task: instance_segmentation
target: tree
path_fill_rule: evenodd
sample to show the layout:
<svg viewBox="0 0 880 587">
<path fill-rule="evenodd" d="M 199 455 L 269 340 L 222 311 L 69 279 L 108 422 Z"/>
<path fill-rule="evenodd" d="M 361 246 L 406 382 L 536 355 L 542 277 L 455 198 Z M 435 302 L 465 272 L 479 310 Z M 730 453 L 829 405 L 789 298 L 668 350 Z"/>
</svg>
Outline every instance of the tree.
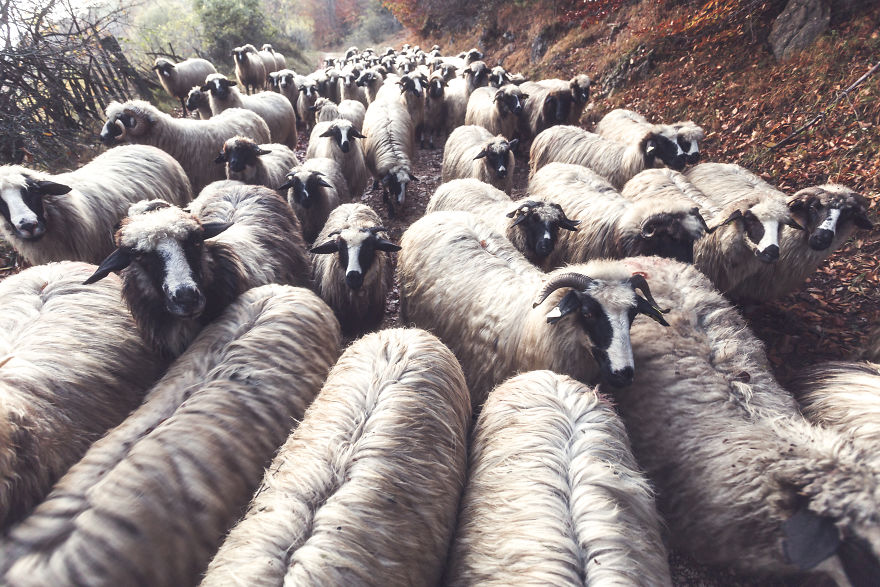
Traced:
<svg viewBox="0 0 880 587">
<path fill-rule="evenodd" d="M 258 48 L 264 42 L 268 42 L 279 34 L 276 28 L 270 23 L 262 9 L 260 0 L 194 0 L 194 7 L 203 27 L 203 35 L 207 51 L 213 61 L 218 63 L 228 61 L 234 47 L 246 43 L 255 44 Z"/>
</svg>

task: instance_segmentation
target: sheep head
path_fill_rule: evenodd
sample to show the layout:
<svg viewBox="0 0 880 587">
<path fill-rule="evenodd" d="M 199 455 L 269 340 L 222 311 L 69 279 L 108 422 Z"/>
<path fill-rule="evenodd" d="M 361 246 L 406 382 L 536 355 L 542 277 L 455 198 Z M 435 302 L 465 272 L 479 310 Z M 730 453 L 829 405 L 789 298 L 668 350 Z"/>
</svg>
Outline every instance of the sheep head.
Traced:
<svg viewBox="0 0 880 587">
<path fill-rule="evenodd" d="M 506 177 L 508 173 L 513 171 L 514 165 L 514 158 L 513 151 L 518 144 L 518 138 L 508 142 L 502 135 L 498 135 L 487 143 L 484 147 L 474 158 L 474 160 L 485 159 L 484 163 L 492 172 L 497 178 L 502 179 Z"/>
<path fill-rule="evenodd" d="M 216 73 L 207 76 L 204 84 L 200 89 L 205 92 L 210 92 L 217 100 L 224 100 L 228 98 L 232 92 L 231 88 L 237 85 L 237 81 L 230 80 L 222 74 Z"/>
<path fill-rule="evenodd" d="M 529 94 L 524 94 L 518 86 L 509 84 L 496 91 L 493 100 L 496 104 L 503 117 L 509 114 L 519 117 L 522 113 L 524 104 Z"/>
<path fill-rule="evenodd" d="M 419 181 L 412 173 L 408 166 L 399 165 L 391 168 L 381 180 L 383 191 L 383 195 L 389 195 L 393 197 L 398 205 L 402 205 L 405 200 L 407 184 L 412 181 Z"/>
<path fill-rule="evenodd" d="M 199 86 L 195 86 L 188 93 L 185 104 L 188 111 L 195 111 L 202 107 L 207 107 L 209 103 L 207 93 L 203 92 Z"/>
<path fill-rule="evenodd" d="M 645 134 L 639 144 L 649 166 L 653 165 L 655 160 L 659 159 L 665 166 L 679 172 L 684 169 L 687 163 L 687 156 L 677 142 L 674 130 L 667 125 L 655 125 Z"/>
<path fill-rule="evenodd" d="M 108 106 L 106 111 L 107 119 L 100 134 L 100 138 L 104 144 L 110 146 L 123 141 L 135 142 L 140 138 L 145 136 L 156 121 L 157 111 L 152 105 L 145 101 L 135 100 L 124 103 L 114 102 Z"/>
<path fill-rule="evenodd" d="M 310 252 L 314 254 L 338 254 L 339 267 L 344 271 L 345 281 L 349 288 L 356 290 L 362 286 L 365 275 L 374 262 L 376 251 L 391 252 L 400 251 L 400 246 L 394 244 L 382 236 L 387 230 L 382 227 L 368 227 L 364 228 L 347 228 L 330 233 L 324 242 L 311 248 Z"/>
<path fill-rule="evenodd" d="M 573 101 L 577 104 L 582 105 L 586 104 L 588 102 L 590 94 L 591 79 L 588 75 L 582 74 L 571 79 L 569 85 Z"/>
<path fill-rule="evenodd" d="M 151 68 L 156 71 L 158 76 L 163 77 L 170 78 L 175 69 L 175 64 L 171 61 L 167 59 L 163 58 L 156 58 L 154 66 Z"/>
<path fill-rule="evenodd" d="M 649 256 L 654 255 L 678 260 L 683 262 L 692 263 L 694 242 L 711 232 L 700 212 L 698 207 L 681 203 L 667 203 L 660 206 L 654 199 L 634 203 L 621 218 L 619 225 L 622 230 L 621 243 L 628 256 L 644 255 Z"/>
<path fill-rule="evenodd" d="M 560 229 L 575 231 L 580 221 L 568 219 L 560 205 L 554 203 L 532 200 L 528 200 L 517 204 L 516 208 L 507 213 L 507 217 L 513 219 L 511 227 L 519 227 L 525 237 L 527 246 L 540 260 L 546 257 L 554 250 Z"/>
<path fill-rule="evenodd" d="M 14 235 L 26 241 L 37 241 L 46 234 L 47 224 L 43 203 L 44 196 L 60 196 L 71 191 L 72 187 L 49 180 L 40 179 L 23 167 L 13 166 L 0 167 L 0 213 L 11 228 Z"/>
<path fill-rule="evenodd" d="M 727 215 L 721 214 L 725 220 L 713 227 L 713 231 L 727 225 L 734 226 L 741 239 L 741 243 L 763 262 L 772 264 L 779 258 L 779 245 L 782 229 L 784 225 L 803 231 L 803 227 L 794 220 L 784 200 L 769 193 L 765 197 L 756 196 L 751 198 L 745 198 L 728 208 Z"/>
<path fill-rule="evenodd" d="M 675 122 L 672 126 L 676 136 L 676 141 L 687 157 L 687 163 L 691 165 L 697 164 L 700 159 L 699 141 L 703 140 L 705 136 L 704 129 L 691 121 Z"/>
<path fill-rule="evenodd" d="M 408 92 L 420 98 L 423 96 L 423 88 L 424 80 L 418 75 L 411 75 L 405 74 L 399 79 L 397 83 L 400 88 L 401 95 Z"/>
<path fill-rule="evenodd" d="M 271 153 L 271 151 L 263 148 L 251 139 L 241 136 L 237 136 L 225 141 L 217 158 L 214 160 L 215 164 L 226 164 L 226 179 L 242 181 L 248 183 L 256 176 L 258 160 L 260 156 Z"/>
<path fill-rule="evenodd" d="M 559 124 L 568 124 L 569 119 L 572 106 L 572 99 L 569 92 L 555 91 L 549 93 L 544 99 L 542 106 L 542 114 L 547 126 L 551 126 Z"/>
<path fill-rule="evenodd" d="M 868 202 L 862 195 L 842 185 L 834 184 L 826 184 L 802 189 L 789 198 L 788 206 L 795 221 L 806 229 L 809 235 L 809 246 L 813 249 L 819 251 L 827 249 L 833 241 L 837 233 L 841 231 L 845 233 L 851 231 L 853 226 L 863 229 L 872 229 L 873 225 L 867 216 Z"/>
<path fill-rule="evenodd" d="M 279 186 L 278 190 L 288 190 L 288 200 L 291 202 L 308 209 L 313 205 L 317 194 L 321 188 L 332 188 L 333 186 L 327 182 L 321 172 L 299 169 L 295 169 L 287 174 L 285 183 Z"/>
<path fill-rule="evenodd" d="M 669 311 L 660 309 L 652 296 L 645 277 L 639 273 L 626 277 L 592 278 L 580 273 L 562 270 L 549 274 L 547 281 L 534 300 L 533 307 L 538 307 L 554 292 L 562 288 L 571 288 L 546 315 L 547 324 L 555 324 L 572 313 L 589 339 L 592 354 L 598 365 L 603 381 L 615 387 L 624 387 L 632 383 L 634 375 L 634 362 L 629 332 L 631 325 L 637 314 L 645 314 L 664 326 L 669 326 L 662 314 Z"/>
<path fill-rule="evenodd" d="M 351 142 L 355 139 L 362 139 L 367 137 L 355 129 L 350 121 L 343 119 L 337 119 L 329 123 L 325 130 L 316 135 L 323 138 L 331 138 L 343 153 L 348 153 L 351 148 Z M 317 126 L 315 130 L 321 130 Z"/>
<path fill-rule="evenodd" d="M 488 76 L 489 82 L 489 86 L 497 88 L 500 88 L 510 83 L 510 78 L 506 71 L 502 66 L 499 65 L 492 68 Z"/>
<path fill-rule="evenodd" d="M 471 90 L 488 85 L 489 77 L 489 69 L 485 62 L 481 61 L 473 61 L 464 71 L 464 76 Z"/>
</svg>

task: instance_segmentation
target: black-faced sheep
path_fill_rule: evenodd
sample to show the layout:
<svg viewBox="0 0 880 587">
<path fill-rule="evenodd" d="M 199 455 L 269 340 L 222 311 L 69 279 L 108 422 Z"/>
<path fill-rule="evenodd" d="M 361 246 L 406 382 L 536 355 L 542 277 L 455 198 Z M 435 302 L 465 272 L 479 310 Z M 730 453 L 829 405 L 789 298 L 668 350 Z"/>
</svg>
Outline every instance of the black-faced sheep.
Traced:
<svg viewBox="0 0 880 587">
<path fill-rule="evenodd" d="M 426 89 L 425 98 L 423 130 L 421 147 L 424 148 L 424 137 L 427 135 L 431 149 L 435 148 L 435 136 L 442 136 L 446 123 L 446 114 L 445 91 L 447 82 L 439 72 L 435 72 L 430 75 Z"/>
<path fill-rule="evenodd" d="M 261 90 L 265 85 L 268 73 L 258 52 L 254 46 L 249 44 L 239 47 L 235 47 L 232 52 L 234 59 L 236 76 L 248 94 Z"/>
<path fill-rule="evenodd" d="M 494 88 L 499 88 L 510 83 L 510 76 L 503 66 L 497 65 L 491 69 L 488 77 L 489 81 L 489 87 Z"/>
<path fill-rule="evenodd" d="M 210 92 L 209 103 L 214 116 L 230 108 L 243 108 L 254 112 L 264 119 L 270 130 L 272 141 L 286 145 L 292 149 L 296 148 L 297 139 L 296 116 L 293 108 L 287 98 L 274 92 L 262 92 L 252 95 L 242 95 L 235 86 L 237 82 L 228 79 L 221 74 L 210 74 L 201 89 Z"/>
<path fill-rule="evenodd" d="M 688 164 L 696 164 L 700 159 L 699 142 L 704 136 L 703 129 L 690 121 L 679 122 L 672 124 L 662 124 L 654 125 L 648 122 L 645 117 L 633 111 L 624 109 L 615 109 L 604 116 L 596 126 L 595 132 L 604 138 L 628 144 L 640 141 L 646 132 L 654 131 L 675 144 L 677 149 L 676 158 Z"/>
<path fill-rule="evenodd" d="M 124 296 L 141 334 L 150 346 L 166 356 L 178 356 L 204 326 L 216 317 L 237 296 L 251 288 L 268 283 L 302 285 L 309 284 L 310 267 L 299 224 L 288 203 L 274 190 L 227 181 L 209 187 L 191 203 L 187 212 L 159 201 L 134 205 L 116 235 L 117 249 L 100 266 L 88 282 L 98 281 L 113 271 L 121 271 Z"/>
<path fill-rule="evenodd" d="M 365 107 L 368 105 L 367 94 L 365 89 L 358 84 L 362 71 L 360 67 L 349 67 L 344 70 L 342 75 L 338 81 L 341 101 L 350 100 L 356 101 L 360 103 Z"/>
<path fill-rule="evenodd" d="M 745 572 L 784 575 L 811 569 L 835 553 L 848 573 L 864 573 L 854 585 L 873 585 L 880 581 L 877 553 L 880 549 L 880 473 L 872 463 L 877 460 L 860 450 L 843 435 L 807 423 L 792 396 L 776 383 L 761 345 L 737 311 L 695 267 L 656 257 L 635 257 L 618 261 L 622 266 L 646 276 L 659 303 L 671 309 L 666 318 L 672 327 L 662 330 L 644 321 L 632 324 L 632 350 L 639 368 L 632 385 L 615 393 L 615 403 L 625 423 L 635 457 L 657 489 L 658 508 L 669 528 L 670 548 L 683 551 L 704 564 L 731 565 Z"/>
<path fill-rule="evenodd" d="M 165 364 L 145 347 L 128 312 L 121 302 L 119 279 L 113 278 L 93 288 L 82 286 L 82 282 L 96 268 L 83 263 L 64 262 L 37 266 L 6 278 L 0 284 L 0 461 L 0 529 L 24 517 L 47 494 L 53 483 L 67 471 L 105 431 L 121 422 L 140 402 L 144 392 L 160 374 Z"/>
<path fill-rule="evenodd" d="M 678 170 L 684 169 L 685 159 L 677 156 L 679 149 L 676 143 L 654 130 L 646 132 L 639 141 L 626 144 L 608 140 L 575 126 L 563 125 L 549 128 L 538 135 L 531 146 L 529 161 L 530 165 L 530 177 L 543 166 L 553 162 L 568 163 L 582 165 L 591 169 L 608 180 L 619 191 L 627 181 L 643 170 L 654 166 L 657 160 L 661 161 L 668 167 Z"/>
<path fill-rule="evenodd" d="M 308 132 L 315 124 L 315 113 L 312 108 L 320 96 L 317 87 L 317 82 L 313 79 L 306 77 L 301 77 L 298 84 L 299 93 L 296 110 L 298 118 L 303 122 Z"/>
<path fill-rule="evenodd" d="M 357 80 L 357 85 L 364 88 L 368 105 L 375 101 L 376 97 L 384 82 L 384 76 L 379 72 L 374 69 L 368 69 L 361 74 Z"/>
<path fill-rule="evenodd" d="M 485 62 L 477 60 L 469 63 L 463 70 L 461 74 L 466 83 L 468 95 L 472 94 L 478 88 L 487 86 L 489 82 L 489 75 L 490 71 Z"/>
<path fill-rule="evenodd" d="M 389 253 L 400 250 L 399 246 L 390 242 L 377 214 L 365 204 L 353 203 L 340 206 L 331 211 L 327 220 L 310 251 L 312 255 L 313 279 L 317 292 L 334 311 L 345 334 L 350 335 L 362 334 L 379 326 L 383 319 L 386 297 L 391 288 L 393 280 L 393 270 Z"/>
<path fill-rule="evenodd" d="M 508 141 L 506 137 L 499 135 L 495 136 L 481 126 L 467 125 L 458 128 L 451 133 L 446 142 L 444 149 L 442 165 L 442 179 L 444 183 L 453 179 L 472 177 L 490 184 L 510 195 L 512 190 L 513 176 L 515 164 L 513 151 L 518 143 L 518 138 Z"/>
<path fill-rule="evenodd" d="M 192 87 L 204 84 L 206 77 L 216 71 L 215 67 L 209 61 L 199 58 L 191 58 L 177 63 L 165 58 L 157 58 L 152 69 L 156 71 L 159 81 L 168 94 L 180 101 L 185 116 L 188 108 L 186 99 Z"/>
<path fill-rule="evenodd" d="M 278 92 L 287 97 L 296 114 L 298 121 L 301 117 L 297 109 L 297 105 L 300 91 L 297 82 L 298 77 L 295 71 L 288 69 L 282 69 L 276 72 L 275 78 Z"/>
<path fill-rule="evenodd" d="M 465 120 L 465 125 L 476 125 L 484 127 L 493 135 L 502 135 L 508 138 L 512 138 L 516 135 L 520 118 L 523 111 L 523 106 L 529 97 L 517 86 L 509 84 L 499 89 L 488 87 L 479 88 L 470 95 L 467 105 Z"/>
<path fill-rule="evenodd" d="M 778 262 L 779 245 L 783 224 L 798 229 L 802 228 L 793 218 L 787 204 L 787 197 L 753 173 L 735 164 L 703 163 L 688 169 L 684 176 L 705 198 L 696 201 L 704 218 L 718 230 L 695 244 L 694 264 L 709 277 L 720 291 L 726 293 L 731 291 L 766 264 Z"/>
<path fill-rule="evenodd" d="M 389 329 L 365 336 L 346 349 L 306 416 L 279 451 L 243 519 L 234 527 L 210 564 L 201 585 L 207 587 L 235 584 L 264 585 L 296 584 L 333 585 L 373 584 L 394 587 L 440 584 L 466 473 L 468 431 L 471 413 L 464 378 L 453 354 L 434 336 L 416 329 Z"/>
<path fill-rule="evenodd" d="M 339 353 L 340 336 L 337 324 L 324 303 L 308 290 L 269 284 L 246 292 L 194 341 L 192 348 L 173 364 L 164 378 L 151 389 L 141 407 L 94 445 L 62 479 L 35 512 L 0 541 L 0 580 L 6 585 L 139 585 L 168 586 L 195 585 L 229 528 L 240 518 L 274 453 L 306 411 Z"/>
<path fill-rule="evenodd" d="M 555 79 L 546 79 L 538 81 L 537 84 L 547 89 L 550 95 L 564 96 L 568 91 L 568 104 L 564 109 L 568 111 L 568 117 L 564 121 L 560 120 L 560 124 L 578 125 L 582 114 L 589 100 L 590 92 L 591 80 L 589 76 L 585 74 L 580 74 L 569 80 Z"/>
<path fill-rule="evenodd" d="M 351 200 L 347 182 L 337 161 L 328 158 L 318 157 L 306 160 L 302 165 L 295 167 L 288 172 L 284 182 L 279 189 L 287 191 L 287 198 L 301 225 L 303 236 L 306 242 L 313 242 L 324 225 L 331 211 L 343 202 Z"/>
<path fill-rule="evenodd" d="M 191 88 L 187 95 L 185 104 L 190 113 L 193 113 L 195 118 L 202 120 L 208 120 L 213 116 L 210 108 L 209 93 L 201 91 L 201 83 L 197 86 Z"/>
<path fill-rule="evenodd" d="M 531 262 L 540 266 L 555 247 L 560 229 L 571 231 L 577 230 L 578 221 L 569 220 L 560 206 L 551 201 L 531 200 L 512 201 L 508 195 L 487 183 L 471 178 L 453 180 L 438 187 L 428 204 L 425 213 L 457 210 L 470 212 L 480 217 L 498 233 L 503 235 Z"/>
<path fill-rule="evenodd" d="M 395 214 L 395 209 L 403 205 L 408 183 L 417 179 L 412 173 L 412 164 L 414 153 L 414 125 L 405 107 L 397 101 L 374 101 L 367 110 L 364 123 L 364 147 L 366 164 L 375 181 L 381 183 L 384 201 L 391 217 Z"/>
<path fill-rule="evenodd" d="M 784 227 L 779 238 L 779 258 L 776 263 L 759 265 L 755 271 L 730 290 L 730 295 L 737 300 L 764 301 L 783 296 L 797 289 L 827 258 L 844 244 L 857 229 L 871 229 L 873 225 L 867 216 L 868 202 L 864 197 L 843 185 L 827 184 L 802 189 L 787 199 L 792 218 L 806 230 Z"/>
<path fill-rule="evenodd" d="M 470 446 L 468 482 L 464 493 L 444 584 L 453 586 L 482 584 L 515 585 L 533 584 L 581 586 L 614 584 L 671 586 L 670 570 L 661 534 L 662 523 L 656 509 L 652 488 L 634 460 L 624 426 L 610 402 L 593 389 L 568 377 L 545 371 L 534 371 L 511 378 L 492 391 L 478 417 Z"/>
<path fill-rule="evenodd" d="M 527 142 L 532 140 L 539 134 L 551 126 L 569 124 L 572 108 L 571 92 L 566 88 L 560 89 L 553 89 L 535 82 L 525 82 L 519 85 L 522 91 L 531 97 L 524 106 L 523 113 L 519 120 L 519 135 Z"/>
<path fill-rule="evenodd" d="M 367 186 L 369 177 L 364 156 L 364 148 L 359 139 L 365 139 L 365 135 L 358 131 L 350 121 L 343 119 L 338 119 L 328 122 L 318 122 L 312 130 L 305 158 L 325 157 L 335 160 L 339 165 L 343 175 L 346 179 L 349 193 L 352 200 L 360 198 Z"/>
<path fill-rule="evenodd" d="M 264 186 L 278 190 L 290 169 L 299 165 L 299 160 L 295 153 L 285 145 L 274 143 L 260 145 L 248 138 L 240 136 L 236 136 L 226 141 L 215 161 L 216 164 L 225 164 L 227 179 L 240 181 L 247 184 Z M 287 195 L 285 190 L 281 195 Z"/>
<path fill-rule="evenodd" d="M 225 170 L 213 163 L 224 142 L 229 138 L 238 135 L 246 136 L 259 143 L 269 143 L 270 133 L 265 121 L 256 113 L 242 109 L 231 109 L 208 120 L 180 119 L 169 116 L 147 102 L 137 100 L 124 103 L 113 102 L 106 109 L 107 120 L 101 132 L 101 139 L 107 146 L 122 142 L 155 146 L 171 155 L 181 166 L 187 174 L 195 195 L 207 184 L 225 178 Z"/>
<path fill-rule="evenodd" d="M 334 103 L 326 98 L 318 98 L 314 106 L 316 123 L 323 122 L 331 122 L 340 118 L 350 121 L 354 129 L 359 132 L 362 131 L 365 109 L 362 103 L 352 100 L 343 100 L 338 105 Z"/>
<path fill-rule="evenodd" d="M 582 265 L 573 265 L 546 275 L 527 261 L 507 240 L 468 212 L 435 212 L 416 221 L 404 233 L 398 258 L 401 322 L 432 330 L 454 350 L 466 374 L 474 407 L 481 405 L 490 389 L 516 372 L 535 369 L 549 369 L 589 383 L 600 378 L 615 387 L 628 386 L 635 371 L 629 339 L 630 323 L 641 312 L 665 324 L 661 312 L 653 303 L 645 278 L 628 272 L 618 261 L 597 261 Z M 646 298 L 636 294 L 638 288 Z"/>
<path fill-rule="evenodd" d="M 193 199 L 189 180 L 180 165 L 168 154 L 152 146 L 128 145 L 110 149 L 79 169 L 55 175 L 19 166 L 0 166 L 0 235 L 30 264 L 41 264 L 53 261 L 70 260 L 98 263 L 114 249 L 112 233 L 132 203 L 145 199 L 161 199 L 181 206 Z"/>
</svg>

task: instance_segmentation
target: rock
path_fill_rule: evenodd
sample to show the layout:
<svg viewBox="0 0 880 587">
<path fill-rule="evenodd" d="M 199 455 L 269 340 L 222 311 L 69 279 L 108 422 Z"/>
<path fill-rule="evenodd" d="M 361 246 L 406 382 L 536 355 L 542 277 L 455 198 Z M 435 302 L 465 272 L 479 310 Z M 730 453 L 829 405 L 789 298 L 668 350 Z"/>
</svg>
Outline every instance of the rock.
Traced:
<svg viewBox="0 0 880 587">
<path fill-rule="evenodd" d="M 543 33 L 543 32 L 537 35 L 532 44 L 530 58 L 531 62 L 537 62 L 543 57 L 546 52 L 548 47 L 548 43 Z"/>
<path fill-rule="evenodd" d="M 781 60 L 805 49 L 820 35 L 827 29 L 830 21 L 830 7 L 822 0 L 790 0 L 785 8 L 775 21 L 770 34 L 769 40 L 774 56 Z"/>
</svg>

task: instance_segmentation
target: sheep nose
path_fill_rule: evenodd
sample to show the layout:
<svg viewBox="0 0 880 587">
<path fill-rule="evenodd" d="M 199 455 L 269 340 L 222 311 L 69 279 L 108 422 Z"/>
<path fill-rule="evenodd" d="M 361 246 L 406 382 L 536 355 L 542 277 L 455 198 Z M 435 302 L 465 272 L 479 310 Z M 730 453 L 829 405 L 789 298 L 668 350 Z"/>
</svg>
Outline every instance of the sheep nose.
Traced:
<svg viewBox="0 0 880 587">
<path fill-rule="evenodd" d="M 340 147 L 343 153 L 348 153 L 350 149 L 349 141 L 345 141 L 340 144 Z"/>
<path fill-rule="evenodd" d="M 611 372 L 607 377 L 608 384 L 614 387 L 624 387 L 628 386 L 632 383 L 634 376 L 634 368 L 629 366 L 622 369 Z"/>
<path fill-rule="evenodd" d="M 762 251 L 756 251 L 756 256 L 762 261 L 766 263 L 773 263 L 778 259 L 779 255 L 779 247 L 776 245 L 770 245 Z"/>
<path fill-rule="evenodd" d="M 536 248 L 536 252 L 539 256 L 544 257 L 548 255 L 553 251 L 554 247 L 554 243 L 552 239 L 548 238 L 543 238 L 538 241 Z"/>
<path fill-rule="evenodd" d="M 680 171 L 684 169 L 687 163 L 687 156 L 683 155 L 676 155 L 671 163 L 671 167 L 673 170 Z"/>
<path fill-rule="evenodd" d="M 504 178 L 502 177 L 506 177 L 507 171 L 506 167 L 502 165 L 503 166 L 499 166 L 497 172 L 499 177 Z"/>
<path fill-rule="evenodd" d="M 182 317 L 193 317 L 201 313 L 205 305 L 205 298 L 199 290 L 193 287 L 181 287 L 172 292 L 169 298 L 170 303 L 168 309 L 173 314 Z"/>
<path fill-rule="evenodd" d="M 815 250 L 825 250 L 830 246 L 835 233 L 827 229 L 819 229 L 809 238 L 809 246 Z"/>
<path fill-rule="evenodd" d="M 346 275 L 346 282 L 349 287 L 353 289 L 358 289 L 362 286 L 363 282 L 363 275 L 359 272 L 348 272 Z"/>
<path fill-rule="evenodd" d="M 693 165 L 697 164 L 700 160 L 700 152 L 695 152 L 697 153 L 692 153 L 687 155 L 687 163 Z"/>
<path fill-rule="evenodd" d="M 122 131 L 116 124 L 113 124 L 108 120 L 103 127 L 100 136 L 101 141 L 106 145 L 111 145 L 114 141 L 115 137 L 121 135 Z"/>
<path fill-rule="evenodd" d="M 38 221 L 23 221 L 18 224 L 18 231 L 23 238 L 30 239 L 40 236 L 45 232 L 40 226 Z"/>
</svg>

